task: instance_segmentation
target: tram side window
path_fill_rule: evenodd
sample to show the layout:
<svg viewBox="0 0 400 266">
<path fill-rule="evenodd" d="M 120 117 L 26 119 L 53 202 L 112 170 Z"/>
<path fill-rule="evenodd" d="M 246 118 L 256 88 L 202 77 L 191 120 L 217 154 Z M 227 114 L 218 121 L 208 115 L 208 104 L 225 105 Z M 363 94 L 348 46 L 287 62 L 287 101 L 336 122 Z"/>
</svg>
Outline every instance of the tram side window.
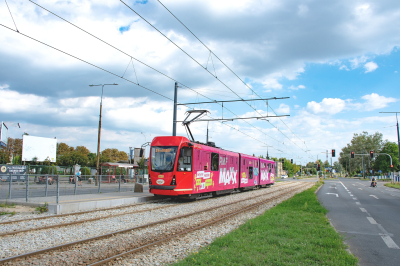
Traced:
<svg viewBox="0 0 400 266">
<path fill-rule="evenodd" d="M 219 154 L 217 153 L 212 153 L 211 156 L 211 170 L 214 171 L 218 171 L 219 169 Z"/>
<path fill-rule="evenodd" d="M 271 165 L 273 165 L 269 163 L 268 165 L 269 173 L 271 173 L 272 166 L 271 168 Z"/>
<path fill-rule="evenodd" d="M 253 167 L 249 167 L 249 179 L 253 179 Z"/>
<path fill-rule="evenodd" d="M 177 168 L 177 171 L 192 171 L 192 148 L 187 147 L 183 147 L 180 151 L 179 156 Z"/>
</svg>

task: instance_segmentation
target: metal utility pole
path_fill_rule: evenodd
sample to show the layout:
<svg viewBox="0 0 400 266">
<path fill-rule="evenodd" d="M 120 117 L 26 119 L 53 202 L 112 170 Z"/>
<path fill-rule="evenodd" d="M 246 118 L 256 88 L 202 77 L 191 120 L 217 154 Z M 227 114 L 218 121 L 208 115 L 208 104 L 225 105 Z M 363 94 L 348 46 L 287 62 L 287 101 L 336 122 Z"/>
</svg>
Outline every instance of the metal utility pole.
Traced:
<svg viewBox="0 0 400 266">
<path fill-rule="evenodd" d="M 398 146 L 399 167 L 400 165 L 400 144 L 399 129 L 398 118 L 397 114 L 400 113 L 400 112 L 379 112 L 382 113 L 395 113 L 396 115 L 396 120 L 397 132 Z M 400 171 L 399 174 L 400 176 Z"/>
<path fill-rule="evenodd" d="M 209 131 L 208 129 L 209 123 L 208 121 L 207 123 L 207 131 L 206 140 L 206 144 L 208 144 L 209 137 L 209 133 L 208 135 Z"/>
<path fill-rule="evenodd" d="M 176 123 L 177 117 L 176 119 L 177 113 L 177 99 L 178 87 L 178 83 L 176 82 L 175 81 L 174 97 L 174 101 L 173 118 L 173 131 L 172 136 L 176 136 Z"/>
<path fill-rule="evenodd" d="M 88 85 L 91 87 L 98 86 L 102 86 L 102 91 L 101 95 L 100 108 L 99 122 L 98 131 L 98 136 L 97 151 L 97 155 L 96 172 L 96 185 L 98 184 L 99 168 L 100 150 L 101 129 L 102 108 L 102 101 L 103 93 L 103 89 L 105 85 L 119 85 L 114 83 L 115 84 L 104 84 L 92 85 Z"/>
</svg>

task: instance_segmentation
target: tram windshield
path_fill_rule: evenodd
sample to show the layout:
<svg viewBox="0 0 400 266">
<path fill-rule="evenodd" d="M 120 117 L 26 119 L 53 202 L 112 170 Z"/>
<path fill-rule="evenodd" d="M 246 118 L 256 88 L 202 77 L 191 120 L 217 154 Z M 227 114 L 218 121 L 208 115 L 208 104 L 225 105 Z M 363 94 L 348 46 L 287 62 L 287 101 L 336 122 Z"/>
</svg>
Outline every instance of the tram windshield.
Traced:
<svg viewBox="0 0 400 266">
<path fill-rule="evenodd" d="M 173 170 L 174 165 L 178 147 L 174 146 L 156 146 L 151 148 L 151 169 L 152 171 L 161 172 L 169 172 Z"/>
</svg>

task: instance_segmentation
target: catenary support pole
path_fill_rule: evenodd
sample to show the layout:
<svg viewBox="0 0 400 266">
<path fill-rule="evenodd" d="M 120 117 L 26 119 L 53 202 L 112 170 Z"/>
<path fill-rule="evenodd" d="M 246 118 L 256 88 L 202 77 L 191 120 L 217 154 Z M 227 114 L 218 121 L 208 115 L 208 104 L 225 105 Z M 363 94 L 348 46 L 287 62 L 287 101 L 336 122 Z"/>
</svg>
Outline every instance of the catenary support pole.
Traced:
<svg viewBox="0 0 400 266">
<path fill-rule="evenodd" d="M 176 82 L 175 81 L 174 97 L 174 101 L 173 118 L 173 132 L 172 136 L 176 136 L 176 121 L 177 119 L 176 120 L 177 113 L 176 115 L 177 111 L 177 99 L 178 87 L 178 83 Z"/>
<path fill-rule="evenodd" d="M 399 127 L 397 113 L 396 113 L 397 129 L 397 134 L 398 144 L 398 148 L 399 154 L 398 152 L 399 164 L 399 182 L 400 180 L 400 142 L 399 131 Z"/>
</svg>

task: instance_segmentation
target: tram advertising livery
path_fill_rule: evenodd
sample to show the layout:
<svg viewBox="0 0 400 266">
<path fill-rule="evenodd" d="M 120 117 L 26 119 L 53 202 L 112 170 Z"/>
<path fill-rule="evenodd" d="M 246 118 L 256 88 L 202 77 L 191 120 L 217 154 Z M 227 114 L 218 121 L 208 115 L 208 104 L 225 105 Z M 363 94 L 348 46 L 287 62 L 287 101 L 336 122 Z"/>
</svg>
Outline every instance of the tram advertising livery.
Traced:
<svg viewBox="0 0 400 266">
<path fill-rule="evenodd" d="M 262 159 L 252 156 L 228 151 L 208 145 L 192 142 L 185 137 L 177 136 L 163 136 L 154 138 L 151 144 L 149 170 L 150 193 L 157 195 L 176 196 L 194 199 L 198 198 L 209 197 L 222 194 L 269 186 L 275 183 L 275 162 L 271 160 Z"/>
</svg>

